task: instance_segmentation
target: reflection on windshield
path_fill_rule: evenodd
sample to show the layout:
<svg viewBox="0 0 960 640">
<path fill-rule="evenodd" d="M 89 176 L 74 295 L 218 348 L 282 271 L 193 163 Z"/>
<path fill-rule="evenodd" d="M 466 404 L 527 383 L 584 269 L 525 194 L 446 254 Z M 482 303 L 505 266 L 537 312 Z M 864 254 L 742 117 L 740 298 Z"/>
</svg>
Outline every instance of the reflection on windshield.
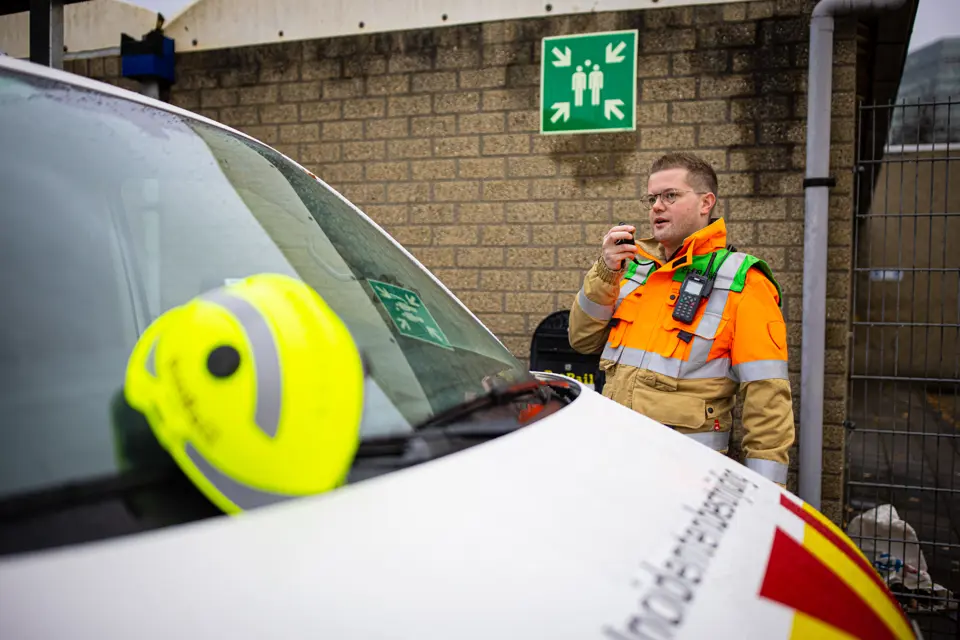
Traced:
<svg viewBox="0 0 960 640">
<path fill-rule="evenodd" d="M 257 273 L 276 272 L 299 277 L 311 285 L 344 320 L 370 364 L 374 382 L 364 435 L 382 435 L 406 430 L 437 413 L 485 391 L 484 381 L 499 375 L 510 383 L 529 378 L 529 372 L 434 280 L 336 193 L 272 150 L 209 125 L 121 100 L 31 79 L 0 75 L 0 221 L 0 292 L 5 306 L 0 325 L 0 494 L 116 470 L 108 416 L 109 397 L 121 383 L 127 356 L 137 337 L 159 314 L 213 287 Z M 321 361 L 316 363 L 317 393 L 338 372 Z"/>
</svg>

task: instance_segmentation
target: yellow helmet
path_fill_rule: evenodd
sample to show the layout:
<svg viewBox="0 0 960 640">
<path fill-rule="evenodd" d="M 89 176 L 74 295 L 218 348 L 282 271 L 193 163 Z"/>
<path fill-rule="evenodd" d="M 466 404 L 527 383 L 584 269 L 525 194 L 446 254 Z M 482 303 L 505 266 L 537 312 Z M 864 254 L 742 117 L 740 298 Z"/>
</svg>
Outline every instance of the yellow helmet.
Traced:
<svg viewBox="0 0 960 640">
<path fill-rule="evenodd" d="M 229 514 L 290 498 L 326 492 L 344 483 L 358 445 L 363 403 L 364 370 L 360 353 L 346 326 L 314 290 L 301 281 L 279 274 L 259 274 L 203 294 L 163 314 L 148 327 L 134 348 L 127 366 L 124 393 L 127 403 L 146 417 L 154 435 L 190 480 L 216 506 Z M 320 372 L 334 370 L 332 377 Z"/>
</svg>

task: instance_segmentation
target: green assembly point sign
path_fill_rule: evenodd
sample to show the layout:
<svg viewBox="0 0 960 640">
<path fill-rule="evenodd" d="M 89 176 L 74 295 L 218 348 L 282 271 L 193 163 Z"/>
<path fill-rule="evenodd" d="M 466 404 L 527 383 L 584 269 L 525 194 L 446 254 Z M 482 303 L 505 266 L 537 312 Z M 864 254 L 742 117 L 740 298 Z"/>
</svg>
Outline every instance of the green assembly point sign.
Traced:
<svg viewBox="0 0 960 640">
<path fill-rule="evenodd" d="M 450 349 L 452 346 L 443 332 L 418 295 L 412 291 L 387 283 L 374 280 L 368 280 L 375 293 L 385 308 L 392 321 L 401 335 L 416 339 Z"/>
<path fill-rule="evenodd" d="M 542 39 L 541 73 L 540 128 L 542 134 L 569 134 L 636 130 L 637 72 L 638 30 L 619 31 L 548 37 Z"/>
</svg>

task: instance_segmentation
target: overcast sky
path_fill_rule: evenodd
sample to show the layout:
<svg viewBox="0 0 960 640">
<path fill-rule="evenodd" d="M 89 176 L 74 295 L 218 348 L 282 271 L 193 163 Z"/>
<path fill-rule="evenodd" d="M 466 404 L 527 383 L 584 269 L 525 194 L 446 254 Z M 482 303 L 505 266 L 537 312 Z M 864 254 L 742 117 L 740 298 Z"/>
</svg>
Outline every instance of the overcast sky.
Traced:
<svg viewBox="0 0 960 640">
<path fill-rule="evenodd" d="M 910 50 L 914 50 L 942 37 L 960 35 L 960 0 L 920 0 L 918 12 L 910 45 Z M 125 0 L 129 2 L 162 13 L 168 20 L 184 8 L 193 3 L 194 0 Z M 386 3 L 392 0 L 382 0 Z"/>
</svg>

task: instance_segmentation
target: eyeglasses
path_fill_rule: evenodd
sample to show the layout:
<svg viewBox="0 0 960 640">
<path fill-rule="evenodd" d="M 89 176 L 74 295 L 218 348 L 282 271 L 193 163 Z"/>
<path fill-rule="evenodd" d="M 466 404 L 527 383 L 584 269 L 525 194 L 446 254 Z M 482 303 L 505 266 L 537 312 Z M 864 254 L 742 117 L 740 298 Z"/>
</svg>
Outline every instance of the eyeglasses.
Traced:
<svg viewBox="0 0 960 640">
<path fill-rule="evenodd" d="M 674 204 L 679 196 L 686 193 L 696 193 L 700 196 L 708 192 L 697 192 L 693 190 L 681 190 L 669 189 L 657 194 L 648 194 L 643 197 L 643 200 L 648 208 L 652 208 L 656 203 L 658 198 L 665 204 L 671 205 Z"/>
</svg>

